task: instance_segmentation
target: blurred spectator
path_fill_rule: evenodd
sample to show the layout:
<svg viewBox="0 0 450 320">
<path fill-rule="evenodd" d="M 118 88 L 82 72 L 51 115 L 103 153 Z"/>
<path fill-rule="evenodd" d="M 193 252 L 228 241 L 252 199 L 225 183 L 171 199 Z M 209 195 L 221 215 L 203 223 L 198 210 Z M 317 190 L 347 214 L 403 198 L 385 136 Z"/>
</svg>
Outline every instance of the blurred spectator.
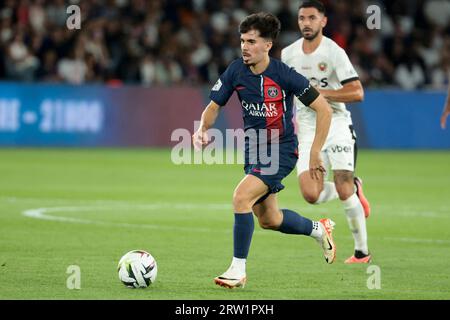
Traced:
<svg viewBox="0 0 450 320">
<path fill-rule="evenodd" d="M 431 83 L 432 87 L 437 89 L 442 88 L 450 84 L 450 42 L 450 35 L 447 35 L 443 43 L 442 49 L 440 50 L 440 54 L 437 63 L 433 67 L 431 71 Z"/>
<path fill-rule="evenodd" d="M 155 83 L 155 78 L 156 70 L 153 56 L 150 54 L 146 54 L 143 58 L 140 65 L 140 74 L 141 82 L 146 85 L 151 85 Z"/>
<path fill-rule="evenodd" d="M 444 28 L 448 27 L 450 19 L 450 1 L 446 0 L 429 0 L 425 3 L 424 12 L 430 24 L 435 25 L 439 27 Z"/>
<path fill-rule="evenodd" d="M 175 60 L 168 56 L 164 56 L 157 61 L 155 71 L 155 84 L 166 85 L 179 84 L 182 79 L 182 70 L 180 65 Z"/>
<path fill-rule="evenodd" d="M 200 0 L 0 0 L 0 53 L 3 58 L 0 65 L 0 76 L 2 80 L 26 81 L 62 81 L 76 84 L 88 82 L 102 82 L 115 85 L 122 83 L 152 85 L 166 85 L 183 84 L 187 85 L 208 84 L 214 82 L 232 60 L 240 56 L 239 23 L 248 14 L 263 10 L 272 12 L 277 15 L 282 23 L 282 32 L 271 53 L 275 57 L 279 57 L 280 49 L 300 37 L 297 21 L 298 7 L 301 0 L 218 0 L 212 1 Z M 324 33 L 345 49 L 356 68 L 364 85 L 379 87 L 392 86 L 406 89 L 429 88 L 445 88 L 449 82 L 450 64 L 450 0 L 323 0 L 327 9 L 328 23 Z M 81 11 L 81 30 L 68 30 L 66 26 L 67 7 L 72 4 L 79 4 Z M 366 25 L 368 5 L 378 5 L 381 10 L 381 30 L 369 30 Z"/>
<path fill-rule="evenodd" d="M 55 0 L 53 1 L 48 1 L 48 3 L 46 6 L 46 14 L 50 24 L 55 28 L 61 27 L 65 27 L 66 25 L 67 14 L 66 12 L 68 6 L 69 6 L 68 2 L 67 5 L 64 0 Z"/>
<path fill-rule="evenodd" d="M 45 32 L 45 28 L 46 20 L 47 16 L 44 7 L 44 0 L 36 0 L 30 5 L 29 10 L 29 21 L 30 25 L 35 33 L 41 34 Z"/>
<path fill-rule="evenodd" d="M 18 32 L 10 43 L 7 49 L 7 55 L 6 59 L 7 73 L 12 79 L 20 81 L 30 81 L 34 80 L 34 73 L 39 66 L 39 61 L 36 57 L 31 54 L 29 49 L 26 45 L 24 41 L 24 35 L 20 32 Z"/>
<path fill-rule="evenodd" d="M 62 59 L 58 62 L 57 71 L 58 69 L 58 76 L 63 80 L 69 83 L 74 84 L 80 84 L 85 82 L 87 73 L 88 72 L 86 62 L 85 64 L 83 48 L 78 46 L 73 48 L 69 54 L 69 56 Z"/>
<path fill-rule="evenodd" d="M 376 56 L 374 65 L 370 72 L 371 84 L 374 86 L 382 86 L 388 83 L 393 83 L 394 75 L 395 70 L 393 65 L 386 56 L 385 54 L 381 53 Z"/>
<path fill-rule="evenodd" d="M 39 81 L 52 82 L 61 81 L 61 80 L 58 74 L 57 66 L 58 58 L 56 52 L 53 50 L 49 50 L 44 53 L 43 61 L 40 66 L 36 73 L 36 80 Z"/>
<path fill-rule="evenodd" d="M 424 85 L 425 81 L 425 75 L 420 63 L 414 56 L 408 55 L 406 61 L 401 63 L 396 69 L 395 74 L 395 81 L 401 88 L 409 90 L 420 88 Z"/>
</svg>

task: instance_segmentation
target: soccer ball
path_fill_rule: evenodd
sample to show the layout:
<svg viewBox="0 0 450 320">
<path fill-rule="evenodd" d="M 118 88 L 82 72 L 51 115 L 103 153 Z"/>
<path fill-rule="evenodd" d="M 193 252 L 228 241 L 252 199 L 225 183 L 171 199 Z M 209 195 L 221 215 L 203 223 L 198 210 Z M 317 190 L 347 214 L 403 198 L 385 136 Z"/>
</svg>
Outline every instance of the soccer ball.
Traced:
<svg viewBox="0 0 450 320">
<path fill-rule="evenodd" d="M 157 266 L 156 261 L 150 253 L 142 250 L 134 250 L 125 254 L 120 260 L 118 264 L 118 273 L 120 281 L 126 286 L 130 288 L 145 288 L 155 282 L 157 275 Z"/>
</svg>

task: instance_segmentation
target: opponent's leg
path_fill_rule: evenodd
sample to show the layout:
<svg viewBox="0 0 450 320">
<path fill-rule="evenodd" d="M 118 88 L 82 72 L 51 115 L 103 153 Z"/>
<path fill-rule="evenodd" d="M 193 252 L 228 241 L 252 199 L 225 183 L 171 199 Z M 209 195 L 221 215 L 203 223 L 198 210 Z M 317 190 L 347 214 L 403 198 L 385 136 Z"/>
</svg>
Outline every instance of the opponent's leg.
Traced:
<svg viewBox="0 0 450 320">
<path fill-rule="evenodd" d="M 355 255 L 346 260 L 346 263 L 366 263 L 370 261 L 371 257 L 369 253 L 367 241 L 367 233 L 365 216 L 363 207 L 355 191 L 353 172 L 346 170 L 334 170 L 334 177 L 336 188 L 345 211 L 349 227 L 353 235 L 355 247 Z"/>
<path fill-rule="evenodd" d="M 252 207 L 254 203 L 268 192 L 268 187 L 258 178 L 252 175 L 246 175 L 241 181 L 234 191 L 233 199 L 234 215 L 235 219 L 233 231 L 233 259 L 231 264 L 227 271 L 214 279 L 216 284 L 229 288 L 244 287 L 246 282 L 246 272 L 245 267 L 248 254 L 254 229 L 254 224 L 252 212 Z"/>
<path fill-rule="evenodd" d="M 362 179 L 358 177 L 354 177 L 354 182 L 356 189 L 356 193 L 363 207 L 366 220 L 370 215 L 371 209 L 370 204 L 368 200 L 364 194 L 363 189 L 363 183 Z"/>
<path fill-rule="evenodd" d="M 366 220 L 370 215 L 371 209 L 370 204 L 368 200 L 365 196 L 363 190 L 363 183 L 362 179 L 358 177 L 354 177 L 354 184 L 356 188 L 356 193 L 363 207 Z M 354 130 L 353 125 L 349 125 L 349 127 L 352 139 L 354 141 L 353 150 L 353 159 L 354 157 L 353 166 L 353 171 L 355 171 L 357 163 L 358 147 L 357 141 L 356 134 Z"/>
<path fill-rule="evenodd" d="M 308 203 L 313 204 L 318 204 L 327 202 L 339 198 L 336 190 L 335 183 L 330 181 L 324 181 L 323 177 L 320 178 L 320 180 L 316 180 L 312 179 L 308 171 L 303 171 L 298 177 L 298 181 L 301 192 L 303 197 Z"/>
<path fill-rule="evenodd" d="M 306 143 L 300 146 L 300 155 L 297 164 L 298 181 L 302 196 L 308 203 L 315 204 L 324 203 L 338 198 L 334 182 L 330 181 L 326 181 L 326 177 L 323 177 L 319 180 L 312 179 L 309 173 L 310 144 Z M 329 160 L 326 152 L 322 152 L 322 159 L 324 162 L 325 168 L 329 168 Z"/>
<path fill-rule="evenodd" d="M 333 240 L 332 234 L 332 230 L 334 226 L 334 222 L 329 219 L 322 219 L 319 221 L 312 221 L 291 210 L 287 209 L 279 210 L 278 206 L 277 195 L 272 193 L 269 197 L 262 202 L 254 205 L 253 210 L 258 219 L 260 226 L 265 229 L 277 230 L 283 233 L 305 235 L 313 237 L 322 247 L 326 261 L 331 264 L 335 260 L 336 252 L 336 247 Z"/>
</svg>

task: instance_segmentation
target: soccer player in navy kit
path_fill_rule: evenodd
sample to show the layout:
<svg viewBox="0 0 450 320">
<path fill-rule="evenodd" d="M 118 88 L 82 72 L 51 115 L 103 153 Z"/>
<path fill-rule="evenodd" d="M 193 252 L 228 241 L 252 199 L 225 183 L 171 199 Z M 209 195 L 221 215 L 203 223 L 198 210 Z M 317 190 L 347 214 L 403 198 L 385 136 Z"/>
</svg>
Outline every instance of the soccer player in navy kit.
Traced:
<svg viewBox="0 0 450 320">
<path fill-rule="evenodd" d="M 245 175 L 236 188 L 233 195 L 233 205 L 235 219 L 233 233 L 234 256 L 231 265 L 226 272 L 214 279 L 215 283 L 228 288 L 243 287 L 246 282 L 246 262 L 254 229 L 253 212 L 261 227 L 289 234 L 301 234 L 313 237 L 321 245 L 327 264 L 335 261 L 336 249 L 332 236 L 334 222 L 329 219 L 322 219 L 317 222 L 306 218 L 293 211 L 287 209 L 279 210 L 276 193 L 285 188 L 280 182 L 295 168 L 298 157 L 297 147 L 298 143 L 293 124 L 293 95 L 297 96 L 304 104 L 310 106 L 317 114 L 316 133 L 310 156 L 310 175 L 317 180 L 325 171 L 320 154 L 328 133 L 332 111 L 325 99 L 310 85 L 308 80 L 280 61 L 269 57 L 269 52 L 280 31 L 280 22 L 274 15 L 267 13 L 257 13 L 247 17 L 240 23 L 241 45 L 242 57 L 232 62 L 213 87 L 210 94 L 210 102 L 202 114 L 200 126 L 193 136 L 194 146 L 198 149 L 208 143 L 207 130 L 212 127 L 222 106 L 226 104 L 233 92 L 237 91 L 242 108 L 246 136 L 245 145 Z M 263 160 L 259 150 L 266 150 L 270 158 L 269 164 Z"/>
</svg>

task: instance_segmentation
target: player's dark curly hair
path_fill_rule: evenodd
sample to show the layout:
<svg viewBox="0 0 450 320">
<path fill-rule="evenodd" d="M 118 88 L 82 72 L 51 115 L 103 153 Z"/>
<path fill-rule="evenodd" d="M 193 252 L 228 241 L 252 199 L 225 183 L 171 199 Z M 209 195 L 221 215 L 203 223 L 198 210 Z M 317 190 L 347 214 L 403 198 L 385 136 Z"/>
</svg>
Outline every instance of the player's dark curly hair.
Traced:
<svg viewBox="0 0 450 320">
<path fill-rule="evenodd" d="M 255 30 L 259 31 L 261 37 L 275 41 L 279 34 L 281 29 L 281 24 L 279 20 L 275 15 L 268 13 L 263 12 L 259 12 L 248 16 L 240 23 L 239 28 L 239 33 L 241 34 L 249 32 L 251 30 Z"/>
<path fill-rule="evenodd" d="M 325 15 L 326 14 L 326 10 L 324 5 L 321 1 L 317 0 L 308 0 L 302 2 L 299 7 L 299 10 L 303 8 L 315 8 L 321 13 Z"/>
</svg>

